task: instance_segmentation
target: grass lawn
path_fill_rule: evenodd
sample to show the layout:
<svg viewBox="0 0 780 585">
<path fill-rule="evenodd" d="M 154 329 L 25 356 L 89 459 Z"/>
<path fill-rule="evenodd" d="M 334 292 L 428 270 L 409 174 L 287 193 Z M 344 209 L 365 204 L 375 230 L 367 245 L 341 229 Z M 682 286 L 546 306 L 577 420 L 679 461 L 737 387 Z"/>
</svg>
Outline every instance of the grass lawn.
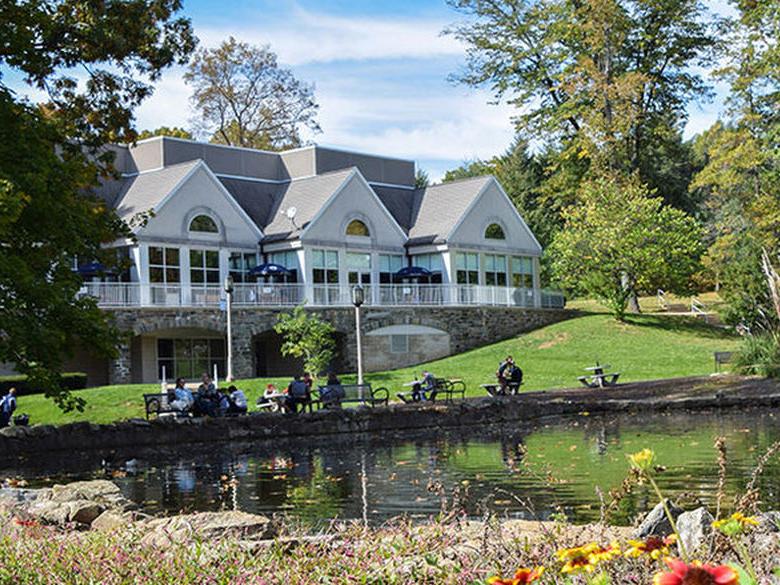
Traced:
<svg viewBox="0 0 780 585">
<path fill-rule="evenodd" d="M 499 362 L 508 354 L 512 354 L 525 372 L 525 390 L 564 388 L 578 385 L 577 376 L 584 374 L 583 368 L 597 361 L 610 364 L 613 370 L 621 372 L 621 381 L 634 381 L 707 374 L 713 371 L 713 351 L 734 351 L 738 339 L 724 330 L 712 327 L 691 318 L 656 315 L 633 315 L 624 323 L 619 323 L 606 314 L 589 314 L 471 351 L 414 367 L 367 374 L 366 379 L 376 387 L 387 386 L 393 394 L 425 367 L 438 376 L 463 378 L 467 385 L 468 395 L 479 396 L 484 393 L 479 384 L 492 381 Z M 39 395 L 20 397 L 18 412 L 29 413 L 32 423 L 62 423 L 80 421 L 106 423 L 120 419 L 144 416 L 142 393 L 159 392 L 159 384 L 98 387 L 76 392 L 88 402 L 85 411 L 62 414 L 51 401 Z M 246 391 L 252 404 L 269 380 L 282 385 L 287 379 L 255 379 L 237 382 Z M 353 381 L 355 376 L 343 376 L 343 382 Z"/>
</svg>

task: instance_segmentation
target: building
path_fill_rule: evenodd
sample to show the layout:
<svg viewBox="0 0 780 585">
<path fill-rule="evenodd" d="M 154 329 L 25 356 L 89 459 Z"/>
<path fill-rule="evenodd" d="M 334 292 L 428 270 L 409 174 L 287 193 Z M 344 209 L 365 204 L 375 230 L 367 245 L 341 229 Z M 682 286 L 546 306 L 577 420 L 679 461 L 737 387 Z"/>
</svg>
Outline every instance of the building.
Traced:
<svg viewBox="0 0 780 585">
<path fill-rule="evenodd" d="M 103 185 L 99 193 L 133 228 L 137 240 L 115 243 L 117 250 L 130 259 L 130 269 L 119 275 L 86 269 L 83 293 L 95 296 L 102 307 L 115 312 L 125 325 L 133 325 L 135 333 L 120 374 L 96 375 L 94 380 L 153 382 L 162 374 L 194 378 L 208 366 L 224 371 L 225 341 L 221 326 L 203 329 L 181 321 L 140 334 L 136 322 L 152 315 L 202 315 L 201 323 L 221 321 L 225 295 L 221 283 L 230 275 L 236 286 L 231 300 L 241 316 L 254 311 L 271 312 L 301 304 L 322 310 L 350 307 L 351 289 L 356 283 L 365 287 L 367 307 L 392 314 L 399 309 L 493 307 L 541 310 L 562 307 L 561 295 L 542 291 L 539 278 L 540 245 L 495 178 L 487 176 L 417 189 L 413 161 L 313 146 L 278 153 L 209 144 L 169 137 L 154 137 L 130 146 L 114 147 L 120 179 Z M 436 345 L 435 339 L 448 331 L 413 323 L 390 324 L 386 334 L 373 334 L 408 355 L 400 362 L 413 363 L 452 352 L 451 340 Z M 254 348 L 242 375 L 274 374 L 286 367 L 269 337 L 264 353 Z M 430 350 L 410 350 L 409 336 L 424 337 Z"/>
</svg>

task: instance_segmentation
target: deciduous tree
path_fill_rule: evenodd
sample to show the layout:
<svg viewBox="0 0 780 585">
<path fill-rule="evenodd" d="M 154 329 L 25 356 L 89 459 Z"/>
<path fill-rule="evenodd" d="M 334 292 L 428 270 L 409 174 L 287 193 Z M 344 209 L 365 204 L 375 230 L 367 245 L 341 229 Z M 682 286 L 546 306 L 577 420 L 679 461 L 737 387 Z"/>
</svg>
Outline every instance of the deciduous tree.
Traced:
<svg viewBox="0 0 780 585">
<path fill-rule="evenodd" d="M 295 357 L 303 360 L 305 369 L 316 376 L 324 372 L 333 360 L 336 346 L 334 338 L 335 329 L 329 322 L 321 320 L 316 314 L 306 312 L 303 306 L 298 306 L 292 312 L 281 314 L 274 330 L 283 337 L 284 341 L 281 347 L 282 355 Z"/>
</svg>

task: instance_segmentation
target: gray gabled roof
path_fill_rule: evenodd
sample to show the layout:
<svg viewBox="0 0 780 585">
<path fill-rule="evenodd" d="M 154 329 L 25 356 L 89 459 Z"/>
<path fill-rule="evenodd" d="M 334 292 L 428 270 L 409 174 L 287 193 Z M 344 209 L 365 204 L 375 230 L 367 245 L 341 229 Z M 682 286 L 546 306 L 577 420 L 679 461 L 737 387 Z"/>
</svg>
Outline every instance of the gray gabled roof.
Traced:
<svg viewBox="0 0 780 585">
<path fill-rule="evenodd" d="M 493 178 L 489 176 L 480 176 L 431 186 L 417 191 L 415 197 L 415 207 L 412 211 L 412 224 L 409 230 L 410 244 L 433 243 L 443 243 L 477 196 Z"/>
<path fill-rule="evenodd" d="M 158 170 L 141 173 L 131 178 L 115 205 L 116 211 L 120 218 L 127 222 L 131 220 L 137 214 L 147 212 L 153 209 L 167 196 L 173 191 L 176 187 L 201 161 L 195 160 Z"/>
</svg>

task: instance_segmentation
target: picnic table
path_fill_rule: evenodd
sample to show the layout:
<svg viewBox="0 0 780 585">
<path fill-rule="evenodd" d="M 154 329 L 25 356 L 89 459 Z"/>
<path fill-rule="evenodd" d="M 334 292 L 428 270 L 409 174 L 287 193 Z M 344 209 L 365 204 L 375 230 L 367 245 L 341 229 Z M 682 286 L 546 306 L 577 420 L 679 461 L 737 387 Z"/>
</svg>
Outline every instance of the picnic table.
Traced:
<svg viewBox="0 0 780 585">
<path fill-rule="evenodd" d="M 515 395 L 519 394 L 520 387 L 523 382 L 507 382 L 504 388 L 498 381 L 494 383 L 490 383 L 482 384 L 481 387 L 485 389 L 488 394 L 492 396 L 500 396 Z"/>
<path fill-rule="evenodd" d="M 287 394 L 279 391 L 269 394 L 263 394 L 261 398 L 265 398 L 268 402 L 260 402 L 260 397 L 258 400 L 257 405 L 258 410 L 266 410 L 270 412 L 279 412 L 284 411 L 287 403 Z"/>
<path fill-rule="evenodd" d="M 466 389 L 465 382 L 459 378 L 435 378 L 434 388 L 429 390 L 424 390 L 428 395 L 428 401 L 434 402 L 439 395 L 443 396 L 445 401 L 452 402 L 457 395 L 464 399 Z M 412 403 L 418 401 L 414 399 L 413 392 L 400 392 L 396 395 L 403 403 Z M 423 381 L 413 380 L 402 385 L 405 387 L 413 387 L 418 384 L 422 387 Z"/>
<path fill-rule="evenodd" d="M 578 380 L 587 387 L 592 388 L 602 388 L 616 385 L 620 374 L 619 372 L 606 372 L 611 366 L 608 364 L 602 365 L 597 362 L 595 366 L 586 367 L 585 370 L 593 373 L 588 375 L 578 377 Z"/>
</svg>

